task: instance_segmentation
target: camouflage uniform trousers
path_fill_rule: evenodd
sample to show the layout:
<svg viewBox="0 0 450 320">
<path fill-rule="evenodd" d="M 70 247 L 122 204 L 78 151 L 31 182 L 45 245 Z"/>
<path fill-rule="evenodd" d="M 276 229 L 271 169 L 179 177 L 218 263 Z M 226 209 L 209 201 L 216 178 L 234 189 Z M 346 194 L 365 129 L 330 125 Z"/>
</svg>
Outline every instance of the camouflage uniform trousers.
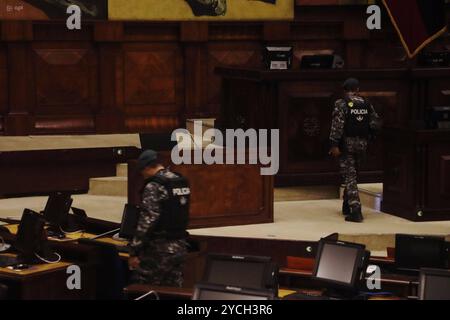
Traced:
<svg viewBox="0 0 450 320">
<path fill-rule="evenodd" d="M 132 273 L 132 282 L 134 283 L 149 284 L 159 286 L 178 287 L 182 287 L 183 283 L 183 266 L 187 252 L 187 243 L 183 240 L 167 240 L 159 239 L 151 242 L 143 248 L 142 253 L 139 254 L 140 266 Z"/>
<path fill-rule="evenodd" d="M 352 212 L 354 212 L 361 209 L 361 205 L 358 188 L 358 171 L 361 163 L 365 158 L 367 147 L 367 139 L 356 137 L 347 137 L 345 141 L 341 156 L 339 160 L 341 174 L 343 179 L 343 183 L 345 187 L 344 192 L 344 199 L 348 204 Z"/>
</svg>

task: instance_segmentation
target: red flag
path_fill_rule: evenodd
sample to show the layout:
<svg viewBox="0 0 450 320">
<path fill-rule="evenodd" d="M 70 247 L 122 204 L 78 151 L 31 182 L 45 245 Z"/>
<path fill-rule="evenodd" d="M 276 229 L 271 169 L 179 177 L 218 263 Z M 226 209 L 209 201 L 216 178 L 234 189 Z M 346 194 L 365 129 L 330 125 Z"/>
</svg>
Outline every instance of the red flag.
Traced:
<svg viewBox="0 0 450 320">
<path fill-rule="evenodd" d="M 444 33 L 447 28 L 447 23 L 445 13 L 445 0 L 382 0 L 390 16 L 391 20 L 399 35 L 407 53 L 410 58 L 414 57 L 421 50 L 432 41 Z"/>
</svg>

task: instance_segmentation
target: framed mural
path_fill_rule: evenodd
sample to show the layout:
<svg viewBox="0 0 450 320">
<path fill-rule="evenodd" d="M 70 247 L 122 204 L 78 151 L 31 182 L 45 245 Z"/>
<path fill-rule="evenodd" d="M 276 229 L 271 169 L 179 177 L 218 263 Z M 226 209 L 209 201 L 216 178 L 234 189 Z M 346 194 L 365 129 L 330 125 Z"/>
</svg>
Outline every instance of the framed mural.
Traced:
<svg viewBox="0 0 450 320">
<path fill-rule="evenodd" d="M 78 5 L 80 8 L 82 13 L 83 19 L 90 20 L 106 20 L 108 17 L 108 0 L 0 0 L 0 20 L 43 20 L 66 19 L 67 15 L 66 11 L 68 6 L 73 5 Z"/>
<path fill-rule="evenodd" d="M 109 20 L 154 20 L 158 21 L 165 20 L 177 21 L 190 20 L 290 20 L 294 18 L 294 0 L 169 0 L 109 0 Z"/>
</svg>

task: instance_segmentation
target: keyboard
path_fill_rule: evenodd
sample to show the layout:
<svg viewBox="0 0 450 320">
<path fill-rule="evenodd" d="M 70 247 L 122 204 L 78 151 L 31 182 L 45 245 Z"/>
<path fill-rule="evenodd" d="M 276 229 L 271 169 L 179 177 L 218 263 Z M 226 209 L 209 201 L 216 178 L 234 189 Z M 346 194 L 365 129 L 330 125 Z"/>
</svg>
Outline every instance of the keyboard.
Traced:
<svg viewBox="0 0 450 320">
<path fill-rule="evenodd" d="M 21 263 L 21 260 L 16 257 L 8 256 L 6 256 L 0 255 L 0 267 L 6 267 L 14 265 Z"/>
</svg>

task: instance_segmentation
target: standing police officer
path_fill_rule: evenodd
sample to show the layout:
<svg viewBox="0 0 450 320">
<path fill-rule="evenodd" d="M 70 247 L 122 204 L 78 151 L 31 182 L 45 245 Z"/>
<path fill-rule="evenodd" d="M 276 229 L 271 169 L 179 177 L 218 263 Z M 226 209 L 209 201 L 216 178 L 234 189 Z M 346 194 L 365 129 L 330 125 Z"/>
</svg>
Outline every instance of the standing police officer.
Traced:
<svg viewBox="0 0 450 320">
<path fill-rule="evenodd" d="M 138 166 L 145 181 L 142 196 L 141 211 L 135 236 L 131 244 L 129 267 L 133 270 L 132 281 L 136 283 L 143 283 L 161 286 L 168 286 L 181 287 L 183 282 L 182 266 L 187 253 L 186 230 L 188 226 L 189 214 L 190 188 L 186 179 L 180 175 L 172 172 L 161 165 L 157 159 L 157 153 L 151 149 L 142 153 L 138 160 Z"/>
<path fill-rule="evenodd" d="M 345 91 L 345 98 L 336 101 L 333 113 L 330 137 L 331 148 L 329 153 L 334 157 L 339 159 L 341 172 L 344 182 L 345 188 L 344 192 L 343 213 L 346 216 L 345 221 L 361 223 L 363 219 L 357 183 L 358 170 L 361 160 L 365 156 L 369 139 L 375 136 L 380 127 L 379 117 L 370 103 L 365 99 L 358 95 L 359 89 L 359 80 L 351 78 L 344 82 L 343 87 Z"/>
</svg>

